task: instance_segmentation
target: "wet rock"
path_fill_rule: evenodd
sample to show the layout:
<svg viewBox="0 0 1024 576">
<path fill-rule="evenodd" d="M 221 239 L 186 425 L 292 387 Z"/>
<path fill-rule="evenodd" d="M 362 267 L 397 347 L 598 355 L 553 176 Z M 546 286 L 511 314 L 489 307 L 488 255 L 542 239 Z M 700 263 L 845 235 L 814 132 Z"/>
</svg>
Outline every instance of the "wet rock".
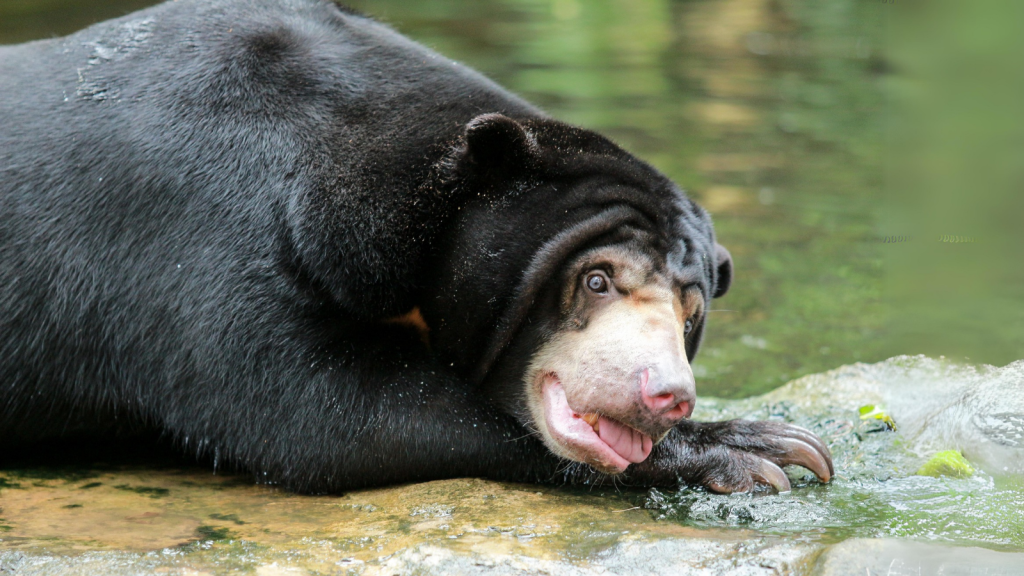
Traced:
<svg viewBox="0 0 1024 576">
<path fill-rule="evenodd" d="M 745 402 L 766 404 L 787 402 L 818 414 L 838 409 L 853 410 L 868 404 L 883 406 L 900 428 L 900 434 L 912 451 L 923 457 L 930 457 L 940 451 L 957 450 L 972 463 L 994 475 L 1024 475 L 1024 359 L 1000 368 L 989 366 L 966 366 L 922 356 L 902 356 L 875 364 L 856 364 L 799 379 L 763 396 Z"/>
<path fill-rule="evenodd" d="M 818 547 L 777 541 L 732 542 L 702 538 L 668 539 L 651 542 L 640 539 L 625 541 L 583 562 L 574 562 L 568 559 L 547 559 L 521 555 L 491 554 L 481 551 L 459 554 L 448 549 L 426 546 L 407 551 L 391 559 L 379 570 L 367 572 L 388 575 L 472 574 L 484 576 L 509 576 L 527 574 L 548 574 L 562 576 L 611 575 L 678 576 L 723 574 L 751 576 L 760 575 L 802 574 Z"/>
<path fill-rule="evenodd" d="M 637 493 L 583 491 L 491 482 L 477 479 L 449 480 L 332 496 L 301 496 L 198 470 L 123 469 L 77 473 L 67 479 L 44 471 L 9 470 L 2 473 L 9 487 L 0 492 L 3 522 L 11 528 L 0 536 L 0 566 L 16 567 L 18 575 L 85 574 L 216 574 L 249 571 L 262 576 L 348 573 L 359 574 L 703 574 L 715 566 L 745 574 L 783 574 L 821 549 L 820 543 L 792 542 L 743 530 L 697 529 L 655 519 L 631 500 Z"/>
<path fill-rule="evenodd" d="M 674 491 L 652 490 L 642 503 L 655 517 L 697 527 L 744 528 L 766 533 L 836 542 L 852 538 L 914 538 L 964 546 L 990 546 L 1024 551 L 1024 476 L 1014 467 L 1021 455 L 1016 447 L 978 432 L 974 423 L 999 414 L 1016 413 L 1024 400 L 1024 361 L 1001 368 L 964 366 L 924 357 L 899 357 L 875 364 L 856 364 L 796 380 L 766 395 L 738 401 L 701 399 L 694 417 L 705 420 L 736 418 L 777 419 L 804 425 L 821 435 L 832 449 L 837 471 L 831 484 L 823 487 L 799 467 L 787 469 L 794 490 L 787 494 L 725 497 L 687 488 Z M 974 475 L 928 477 L 916 475 L 938 452 L 958 450 L 978 469 Z M 870 405 L 897 423 L 896 431 L 885 419 L 863 418 L 861 408 Z"/>
<path fill-rule="evenodd" d="M 821 576 L 912 575 L 967 576 L 981 574 L 988 576 L 1018 576 L 1024 572 L 1024 554 L 1001 552 L 972 547 L 957 548 L 924 543 L 881 539 L 875 540 L 853 539 L 831 547 L 821 556 L 813 572 Z"/>
<path fill-rule="evenodd" d="M 878 574 L 902 561 L 900 574 L 963 573 L 962 566 L 975 566 L 994 574 L 1024 563 L 1018 554 L 985 550 L 977 546 L 1024 552 L 1024 482 L 1018 470 L 1017 417 L 1022 411 L 1024 361 L 1002 368 L 957 366 L 932 359 L 903 357 L 872 365 L 858 364 L 797 380 L 765 396 L 737 401 L 701 399 L 698 419 L 742 417 L 785 420 L 811 427 L 831 444 L 838 471 L 831 485 L 821 485 L 800 468 L 789 469 L 793 492 L 722 496 L 684 487 L 676 490 L 572 489 L 461 479 L 354 492 L 341 496 L 301 496 L 253 483 L 250 478 L 215 475 L 204 469 L 171 469 L 145 466 L 72 470 L 0 469 L 0 574 L 210 575 L 244 573 L 261 576 L 463 574 L 554 574 L 560 576 L 600 574 L 765 575 Z M 959 450 L 980 469 L 969 478 L 919 476 L 915 474 L 937 449 Z M 878 405 L 900 425 L 895 432 L 876 419 L 861 420 L 859 407 Z M 942 543 L 936 548 L 908 541 L 915 539 Z"/>
</svg>

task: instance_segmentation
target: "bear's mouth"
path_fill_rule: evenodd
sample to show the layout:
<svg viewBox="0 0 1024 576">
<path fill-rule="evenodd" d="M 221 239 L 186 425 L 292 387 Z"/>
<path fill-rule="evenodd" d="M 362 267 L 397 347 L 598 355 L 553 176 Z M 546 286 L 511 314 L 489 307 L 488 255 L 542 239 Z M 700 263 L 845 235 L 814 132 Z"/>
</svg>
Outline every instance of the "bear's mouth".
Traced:
<svg viewBox="0 0 1024 576">
<path fill-rule="evenodd" d="M 589 464 L 603 472 L 614 474 L 621 473 L 631 464 L 643 462 L 649 455 L 654 444 L 651 437 L 614 419 L 594 413 L 580 413 L 570 407 L 561 383 L 556 377 L 548 376 L 543 379 L 542 390 L 544 413 L 548 431 L 553 440 L 572 453 L 575 459 Z"/>
</svg>

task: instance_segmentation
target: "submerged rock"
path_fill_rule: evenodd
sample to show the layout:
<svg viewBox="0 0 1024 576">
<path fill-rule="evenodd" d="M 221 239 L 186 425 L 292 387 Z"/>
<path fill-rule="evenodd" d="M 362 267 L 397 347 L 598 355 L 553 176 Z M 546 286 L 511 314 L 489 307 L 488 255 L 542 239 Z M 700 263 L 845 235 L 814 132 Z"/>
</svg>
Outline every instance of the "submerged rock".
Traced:
<svg viewBox="0 0 1024 576">
<path fill-rule="evenodd" d="M 959 573 L 968 565 L 991 574 L 1009 574 L 1007 566 L 1024 565 L 1024 483 L 1020 471 L 1019 415 L 1024 412 L 1024 361 L 1003 368 L 963 367 L 932 359 L 903 357 L 872 365 L 854 365 L 797 380 L 765 396 L 737 401 L 701 399 L 696 416 L 701 419 L 740 417 L 784 419 L 807 426 L 822 434 L 834 449 L 837 473 L 832 485 L 821 485 L 801 469 L 789 469 L 794 491 L 784 494 L 715 495 L 699 490 L 566 489 L 462 479 L 355 492 L 342 496 L 301 496 L 253 484 L 250 478 L 213 475 L 204 469 L 126 468 L 35 470 L 0 469 L 0 572 L 24 575 L 77 574 L 252 574 L 263 576 L 330 574 L 559 574 L 828 575 L 877 573 L 887 566 L 905 566 L 904 574 Z M 958 450 L 979 469 L 973 477 L 928 477 L 915 474 L 938 450 Z M 870 404 L 897 423 L 896 431 L 876 417 L 861 419 L 860 408 Z M 911 540 L 938 542 L 927 547 Z"/>
</svg>

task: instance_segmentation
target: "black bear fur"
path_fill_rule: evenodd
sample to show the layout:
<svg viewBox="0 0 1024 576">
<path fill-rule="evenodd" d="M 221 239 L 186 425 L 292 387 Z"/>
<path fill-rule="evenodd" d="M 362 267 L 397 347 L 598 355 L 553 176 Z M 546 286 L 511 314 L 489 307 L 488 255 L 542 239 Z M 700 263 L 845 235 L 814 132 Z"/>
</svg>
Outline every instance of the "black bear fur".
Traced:
<svg viewBox="0 0 1024 576">
<path fill-rule="evenodd" d="M 709 216 L 668 179 L 597 134 L 560 123 L 472 70 L 448 60 L 374 21 L 323 0 L 174 0 L 67 36 L 0 48 L 0 315 L 0 443 L 7 446 L 108 432 L 159 431 L 185 453 L 212 458 L 298 491 L 331 491 L 464 475 L 523 481 L 600 482 L 607 478 L 583 465 L 565 466 L 528 433 L 514 407 L 519 374 L 543 330 L 545 280 L 557 276 L 559 262 L 581 246 L 638 237 L 669 267 L 690 272 L 707 301 L 728 289 L 732 268 L 722 266 Z M 783 464 L 795 462 L 785 442 L 802 434 L 768 422 L 703 424 L 685 421 L 623 480 L 648 485 L 689 481 L 743 488 L 760 479 L 754 454 Z M 385 321 L 419 306 L 430 329 L 430 347 L 405 325 Z M 686 349 L 692 359 L 699 336 Z"/>
</svg>

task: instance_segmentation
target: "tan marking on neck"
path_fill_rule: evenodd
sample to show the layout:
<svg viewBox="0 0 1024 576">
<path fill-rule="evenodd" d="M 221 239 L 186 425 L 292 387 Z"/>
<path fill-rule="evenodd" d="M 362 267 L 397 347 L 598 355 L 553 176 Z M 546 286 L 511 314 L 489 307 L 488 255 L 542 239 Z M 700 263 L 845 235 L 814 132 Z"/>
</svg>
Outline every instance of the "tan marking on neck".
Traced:
<svg viewBox="0 0 1024 576">
<path fill-rule="evenodd" d="M 419 307 L 414 307 L 412 310 L 402 315 L 390 318 L 384 320 L 384 323 L 405 326 L 415 330 L 423 343 L 429 346 L 429 333 L 430 329 L 422 315 Z"/>
</svg>

